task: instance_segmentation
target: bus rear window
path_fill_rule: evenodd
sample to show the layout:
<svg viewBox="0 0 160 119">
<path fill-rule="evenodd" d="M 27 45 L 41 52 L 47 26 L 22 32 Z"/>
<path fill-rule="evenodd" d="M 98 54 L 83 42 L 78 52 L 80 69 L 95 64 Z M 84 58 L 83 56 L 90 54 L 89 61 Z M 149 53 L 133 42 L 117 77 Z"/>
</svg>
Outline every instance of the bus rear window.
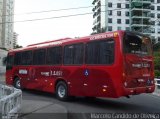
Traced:
<svg viewBox="0 0 160 119">
<path fill-rule="evenodd" d="M 135 54 L 143 56 L 148 56 L 152 55 L 151 40 L 147 37 L 141 36 L 139 35 L 127 34 L 124 39 L 124 47 L 123 45 L 124 49 L 124 52 L 130 54 Z"/>
</svg>

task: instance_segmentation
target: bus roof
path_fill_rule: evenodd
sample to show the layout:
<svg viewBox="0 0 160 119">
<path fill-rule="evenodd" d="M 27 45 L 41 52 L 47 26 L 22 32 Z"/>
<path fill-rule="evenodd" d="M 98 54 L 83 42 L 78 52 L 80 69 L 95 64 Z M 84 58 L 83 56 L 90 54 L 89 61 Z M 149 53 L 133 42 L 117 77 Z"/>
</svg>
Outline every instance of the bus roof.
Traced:
<svg viewBox="0 0 160 119">
<path fill-rule="evenodd" d="M 119 31 L 108 32 L 96 34 L 84 37 L 76 38 L 64 38 L 56 40 L 52 40 L 38 43 L 29 45 L 27 47 L 15 49 L 9 51 L 9 52 L 13 52 L 26 50 L 39 48 L 42 47 L 53 46 L 60 45 L 64 43 L 75 41 L 88 40 L 96 40 L 100 39 L 107 38 L 117 37 L 119 33 L 125 32 L 123 30 L 119 30 Z"/>
</svg>

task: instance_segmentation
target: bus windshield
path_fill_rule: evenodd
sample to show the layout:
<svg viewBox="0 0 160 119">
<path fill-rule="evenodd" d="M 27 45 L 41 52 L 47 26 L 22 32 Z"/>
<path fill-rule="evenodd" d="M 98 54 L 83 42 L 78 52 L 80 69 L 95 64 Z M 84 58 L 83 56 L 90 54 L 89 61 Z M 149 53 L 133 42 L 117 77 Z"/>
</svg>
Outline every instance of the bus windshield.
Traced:
<svg viewBox="0 0 160 119">
<path fill-rule="evenodd" d="M 142 56 L 151 56 L 152 54 L 152 47 L 150 38 L 149 38 L 145 36 L 138 35 L 126 33 L 126 35 L 123 42 L 124 46 L 123 44 L 124 49 L 124 53 L 129 54 L 134 54 Z"/>
</svg>

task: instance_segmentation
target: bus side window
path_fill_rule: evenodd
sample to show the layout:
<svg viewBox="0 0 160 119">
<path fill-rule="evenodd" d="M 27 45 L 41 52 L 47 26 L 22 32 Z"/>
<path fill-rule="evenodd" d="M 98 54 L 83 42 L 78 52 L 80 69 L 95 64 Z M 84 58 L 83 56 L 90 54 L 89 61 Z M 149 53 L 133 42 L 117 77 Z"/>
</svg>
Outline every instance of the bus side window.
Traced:
<svg viewBox="0 0 160 119">
<path fill-rule="evenodd" d="M 17 65 L 21 65 L 21 61 L 22 63 L 21 58 L 22 58 L 21 55 L 22 53 L 21 52 L 17 52 L 15 55 L 15 57 L 14 64 Z"/>
<path fill-rule="evenodd" d="M 86 59 L 86 64 L 98 64 L 99 50 L 99 42 L 97 41 L 92 41 L 94 42 L 90 42 L 86 44 L 86 58 L 85 61 Z"/>
<path fill-rule="evenodd" d="M 39 50 L 35 50 L 33 53 L 33 65 L 45 65 L 46 49 L 37 49 Z"/>
<path fill-rule="evenodd" d="M 26 52 L 22 52 L 22 59 L 21 64 L 24 65 L 31 65 L 32 63 L 32 51 L 24 51 Z"/>
<path fill-rule="evenodd" d="M 86 60 L 85 58 L 86 64 L 106 65 L 108 65 L 113 64 L 114 60 L 114 51 L 115 43 L 113 39 L 108 39 L 100 41 L 96 41 L 88 42 L 86 45 Z"/>
<path fill-rule="evenodd" d="M 63 61 L 65 65 L 82 65 L 83 63 L 83 57 L 84 45 L 81 43 L 78 44 L 70 45 L 65 46 L 64 49 L 64 57 Z"/>
<path fill-rule="evenodd" d="M 107 39 L 109 40 L 102 41 L 100 42 L 99 51 L 99 64 L 113 64 L 114 60 L 114 48 L 115 50 L 114 45 L 115 43 L 113 39 Z"/>
<path fill-rule="evenodd" d="M 7 59 L 6 70 L 8 70 L 12 69 L 14 60 L 14 57 L 11 55 L 10 55 L 6 57 L 8 58 Z"/>
<path fill-rule="evenodd" d="M 46 60 L 47 64 L 52 65 L 60 65 L 62 62 L 61 63 L 62 59 L 62 47 L 59 46 L 57 47 L 48 48 L 47 53 L 47 55 Z"/>
</svg>

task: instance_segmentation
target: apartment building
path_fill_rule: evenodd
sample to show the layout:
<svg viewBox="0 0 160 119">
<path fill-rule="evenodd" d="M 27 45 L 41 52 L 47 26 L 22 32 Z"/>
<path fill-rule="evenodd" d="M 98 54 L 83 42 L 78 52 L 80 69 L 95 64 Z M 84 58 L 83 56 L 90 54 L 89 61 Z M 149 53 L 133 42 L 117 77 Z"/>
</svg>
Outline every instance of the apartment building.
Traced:
<svg viewBox="0 0 160 119">
<path fill-rule="evenodd" d="M 160 0 L 93 0 L 92 4 L 94 5 L 93 10 L 92 8 L 93 14 L 93 33 L 97 33 L 102 32 L 109 31 L 124 30 L 128 30 L 140 32 L 150 36 L 155 43 L 160 41 L 160 19 L 159 21 L 160 15 Z"/>
<path fill-rule="evenodd" d="M 0 0 L 0 48 L 4 48 L 8 49 L 8 50 L 13 48 L 13 25 L 12 21 L 13 22 L 14 6 L 14 0 Z"/>
</svg>

